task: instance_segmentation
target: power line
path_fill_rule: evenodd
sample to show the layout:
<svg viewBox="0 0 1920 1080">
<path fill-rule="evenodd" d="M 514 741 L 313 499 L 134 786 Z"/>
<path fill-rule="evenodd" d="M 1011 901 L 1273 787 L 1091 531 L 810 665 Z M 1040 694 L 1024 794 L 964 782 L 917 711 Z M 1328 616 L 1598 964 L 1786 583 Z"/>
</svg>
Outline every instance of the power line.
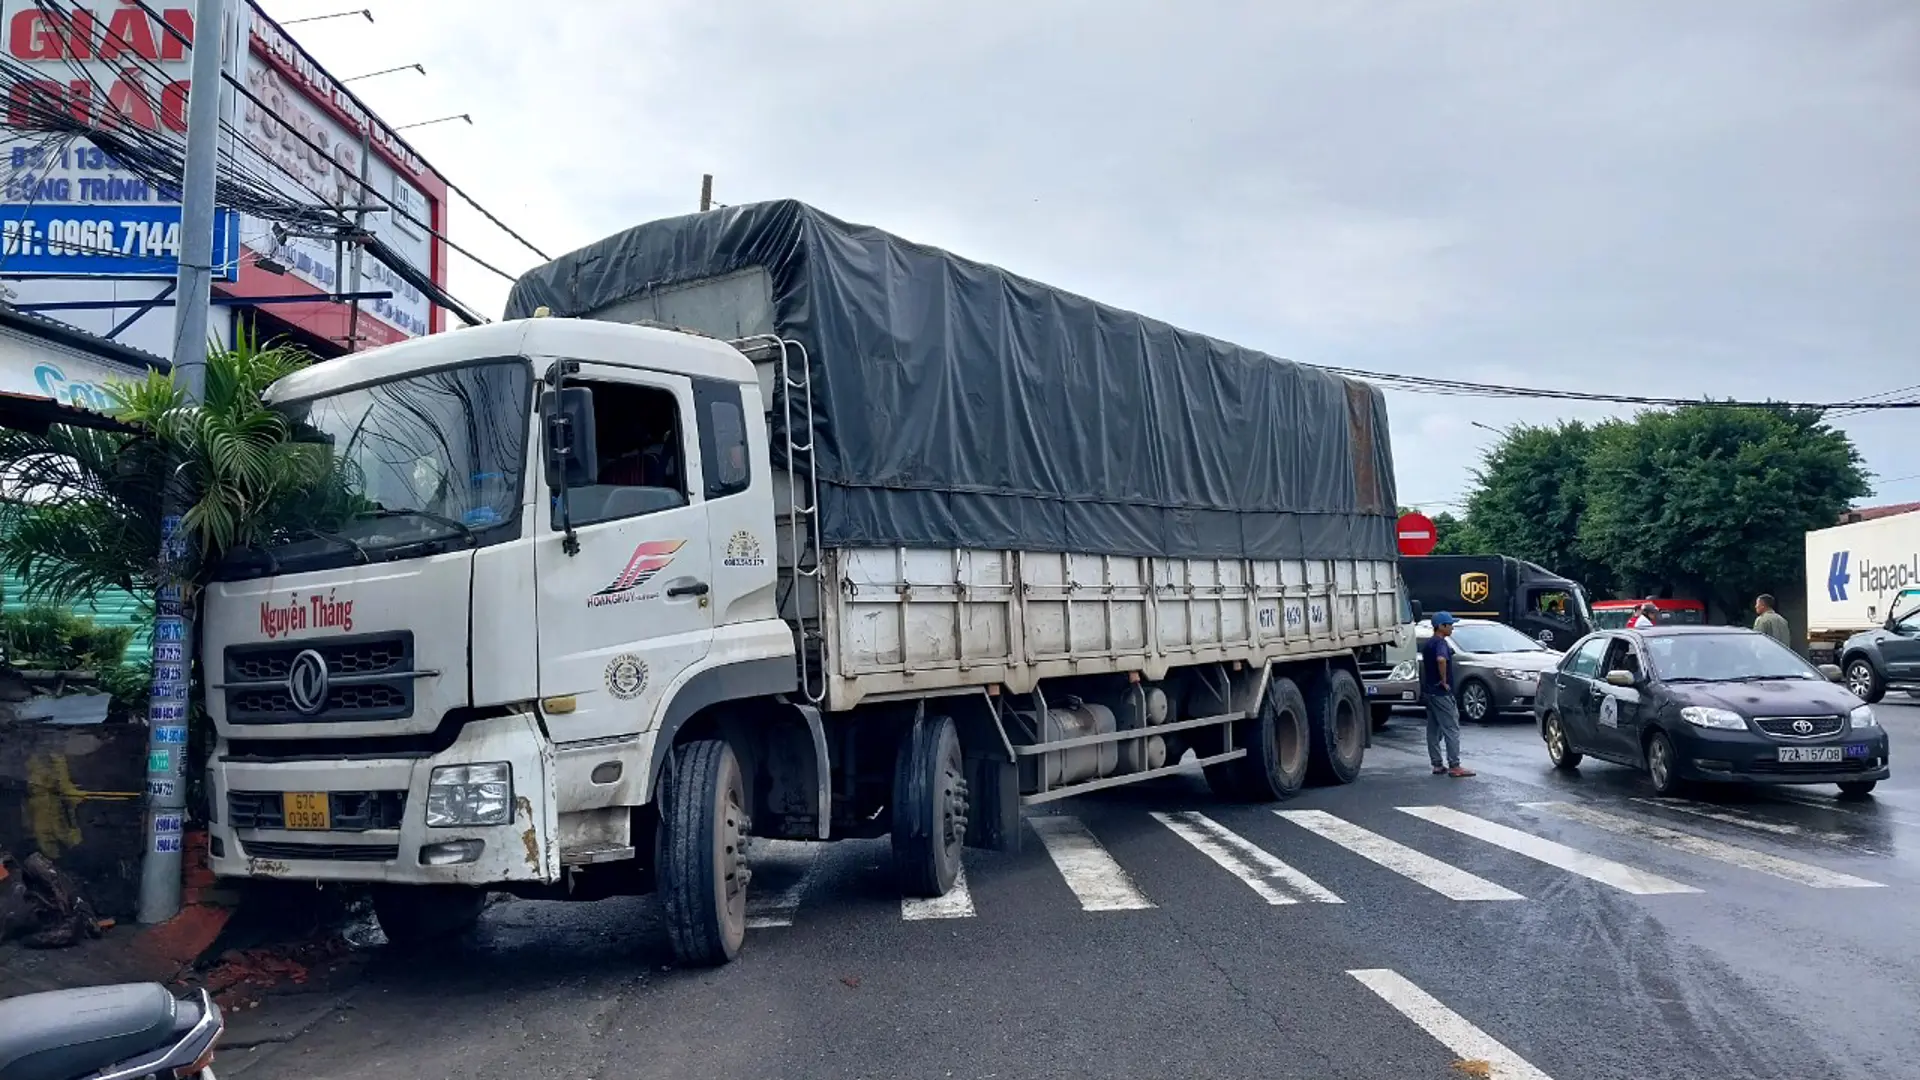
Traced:
<svg viewBox="0 0 1920 1080">
<path fill-rule="evenodd" d="M 1920 409 L 1920 400 L 1823 402 L 1747 401 L 1729 399 L 1687 398 L 1601 393 L 1478 383 L 1324 365 L 1307 365 L 1338 375 L 1408 392 L 1450 396 L 1560 400 L 1667 408 L 1697 406 L 1720 407 L 1753 407 L 1821 411 L 1840 409 L 1867 411 Z"/>
<path fill-rule="evenodd" d="M 444 183 L 450 192 L 457 195 L 497 228 L 545 261 L 551 261 L 551 257 L 503 221 L 438 170 L 434 169 L 434 175 Z M 318 71 L 326 69 L 291 36 L 286 34 L 283 26 L 256 8 L 255 13 L 279 30 L 293 48 L 297 49 Z M 336 78 L 335 83 L 341 94 L 354 103 L 366 117 L 366 123 L 371 126 L 377 113 Z M 425 162 L 425 157 L 399 136 L 389 124 L 387 131 L 392 140 Z M 149 14 L 158 17 L 146 0 L 134 0 Z"/>
<path fill-rule="evenodd" d="M 491 264 L 455 242 L 399 205 L 394 199 L 381 192 L 370 183 L 359 180 L 354 170 L 347 169 L 344 164 L 320 145 L 289 123 L 255 94 L 238 78 L 231 73 L 223 71 L 222 76 L 223 81 L 234 88 L 237 93 L 274 118 L 281 121 L 284 130 L 323 159 L 341 170 L 342 175 L 351 178 L 352 182 L 360 187 L 364 195 L 370 195 L 386 206 L 391 213 L 416 225 L 452 250 L 461 254 L 479 266 L 511 282 L 517 281 L 517 275 L 511 274 Z M 146 0 L 132 0 L 137 6 L 160 22 L 165 32 L 184 45 L 191 46 L 191 40 L 183 33 L 165 22 Z M 371 126 L 374 115 L 352 92 L 341 87 L 341 93 L 352 101 L 366 113 L 366 122 Z M 396 135 L 392 138 L 411 152 L 417 153 Z M 484 208 L 475 204 L 477 209 L 499 224 Z M 512 234 L 523 243 L 527 243 L 524 239 Z M 448 183 L 449 191 L 454 190 L 453 185 Z M 545 258 L 537 249 L 532 249 Z M 446 178 L 439 177 L 444 183 Z M 393 267 L 397 273 L 399 268 Z"/>
</svg>

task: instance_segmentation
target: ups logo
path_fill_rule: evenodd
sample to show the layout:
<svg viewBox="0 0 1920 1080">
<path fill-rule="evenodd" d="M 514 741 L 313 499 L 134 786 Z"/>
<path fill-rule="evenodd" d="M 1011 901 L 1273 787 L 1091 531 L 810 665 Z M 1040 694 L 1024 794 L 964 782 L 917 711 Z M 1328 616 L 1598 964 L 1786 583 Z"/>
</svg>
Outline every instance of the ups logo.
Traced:
<svg viewBox="0 0 1920 1080">
<path fill-rule="evenodd" d="M 1472 604 L 1477 604 L 1487 599 L 1490 593 L 1490 578 L 1486 573 L 1476 573 L 1461 574 L 1459 592 L 1463 601 Z"/>
</svg>

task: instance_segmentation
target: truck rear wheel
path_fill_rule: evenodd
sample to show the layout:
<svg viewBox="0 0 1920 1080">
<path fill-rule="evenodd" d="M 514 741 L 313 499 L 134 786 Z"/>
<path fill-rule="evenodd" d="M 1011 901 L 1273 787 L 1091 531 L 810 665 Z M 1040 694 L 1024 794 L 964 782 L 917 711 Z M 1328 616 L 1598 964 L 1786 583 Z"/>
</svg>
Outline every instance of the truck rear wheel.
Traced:
<svg viewBox="0 0 1920 1080">
<path fill-rule="evenodd" d="M 1309 711 L 1312 737 L 1310 779 L 1319 784 L 1348 784 L 1357 779 L 1361 771 L 1371 719 L 1363 693 L 1353 675 L 1345 670 L 1334 669 L 1325 681 L 1319 699 Z"/>
<path fill-rule="evenodd" d="M 1243 758 L 1226 764 L 1207 773 L 1214 792 L 1224 798 L 1260 802 L 1286 800 L 1299 792 L 1305 783 L 1312 756 L 1311 745 L 1312 730 L 1303 693 L 1291 678 L 1274 678 L 1255 718 L 1236 725 L 1248 754 Z"/>
<path fill-rule="evenodd" d="M 734 959 L 744 942 L 746 890 L 750 874 L 744 855 L 750 828 L 743 777 L 735 751 L 723 740 L 700 740 L 679 747 L 671 772 L 665 779 L 659 881 L 670 942 L 676 958 L 687 966 L 714 966 Z"/>
<path fill-rule="evenodd" d="M 945 895 L 959 877 L 967 825 L 969 792 L 957 729 L 949 716 L 929 715 L 918 718 L 898 748 L 893 788 L 892 849 L 898 885 L 907 896 L 929 898 Z"/>
<path fill-rule="evenodd" d="M 391 946 L 402 950 L 420 948 L 448 941 L 465 933 L 475 925 L 487 904 L 487 892 L 479 888 L 454 885 L 414 885 L 410 886 L 381 886 L 371 892 L 374 910 L 382 932 Z"/>
</svg>

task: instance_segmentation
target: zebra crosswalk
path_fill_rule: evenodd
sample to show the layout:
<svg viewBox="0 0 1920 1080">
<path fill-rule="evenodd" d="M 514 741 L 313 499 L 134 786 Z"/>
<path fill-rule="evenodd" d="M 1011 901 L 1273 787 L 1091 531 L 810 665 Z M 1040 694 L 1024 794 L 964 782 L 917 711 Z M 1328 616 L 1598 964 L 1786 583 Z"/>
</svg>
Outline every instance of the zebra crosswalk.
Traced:
<svg viewBox="0 0 1920 1080">
<path fill-rule="evenodd" d="M 1112 917 L 1154 910 L 1192 893 L 1174 883 L 1213 873 L 1230 893 L 1236 882 L 1270 907 L 1349 904 L 1342 891 L 1366 904 L 1377 894 L 1377 881 L 1348 884 L 1347 855 L 1451 902 L 1485 903 L 1526 902 L 1542 867 L 1635 896 L 1687 896 L 1710 892 L 1687 871 L 1711 862 L 1798 887 L 1825 890 L 1886 888 L 1885 882 L 1675 827 L 1646 815 L 1678 807 L 1632 799 L 1631 804 L 1604 810 L 1586 801 L 1514 802 L 1469 811 L 1437 804 L 1376 808 L 1367 827 L 1327 810 L 1278 808 L 1271 818 L 1192 810 L 1149 811 L 1145 815 L 1165 833 L 1108 815 L 1098 820 L 1099 830 L 1071 814 L 1054 813 L 1027 819 L 1046 859 L 1028 865 L 1028 872 L 1056 874 L 1083 913 Z M 776 841 L 758 851 L 784 865 L 767 888 L 749 892 L 748 925 L 762 929 L 794 926 L 822 886 L 820 846 Z M 900 900 L 900 919 L 911 922 L 975 918 L 993 906 L 992 875 L 983 901 L 963 870 L 953 888 L 941 898 Z M 1705 817 L 1748 826 L 1767 841 L 1788 837 L 1804 848 L 1808 835 L 1767 829 L 1767 822 L 1711 811 Z M 1110 829 L 1145 877 L 1131 871 L 1098 834 Z M 1612 856 L 1635 844 L 1649 857 L 1626 862 Z M 1575 846 L 1589 833 L 1608 855 Z M 1152 835 L 1176 838 L 1178 845 L 1152 844 Z M 1857 858 L 1860 850 L 1836 844 L 1838 853 Z M 1665 873 L 1635 864 L 1656 859 Z M 1682 870 L 1669 877 L 1677 854 Z M 1217 819 L 1230 819 L 1250 836 Z M 1255 829 L 1260 820 L 1282 823 Z"/>
</svg>

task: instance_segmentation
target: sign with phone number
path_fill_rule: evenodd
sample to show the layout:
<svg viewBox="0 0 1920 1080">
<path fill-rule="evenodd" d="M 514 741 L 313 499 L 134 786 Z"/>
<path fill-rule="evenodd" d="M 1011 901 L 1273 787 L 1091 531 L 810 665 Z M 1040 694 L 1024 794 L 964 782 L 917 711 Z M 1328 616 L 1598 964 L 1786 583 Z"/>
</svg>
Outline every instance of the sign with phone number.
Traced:
<svg viewBox="0 0 1920 1080">
<path fill-rule="evenodd" d="M 178 271 L 181 208 L 176 205 L 120 205 L 112 206 L 8 205 L 0 208 L 0 271 L 21 275 L 48 274 L 129 277 L 173 277 Z M 221 209 L 215 216 L 213 256 L 215 279 L 230 282 L 236 279 L 240 252 L 239 212 Z"/>
</svg>

